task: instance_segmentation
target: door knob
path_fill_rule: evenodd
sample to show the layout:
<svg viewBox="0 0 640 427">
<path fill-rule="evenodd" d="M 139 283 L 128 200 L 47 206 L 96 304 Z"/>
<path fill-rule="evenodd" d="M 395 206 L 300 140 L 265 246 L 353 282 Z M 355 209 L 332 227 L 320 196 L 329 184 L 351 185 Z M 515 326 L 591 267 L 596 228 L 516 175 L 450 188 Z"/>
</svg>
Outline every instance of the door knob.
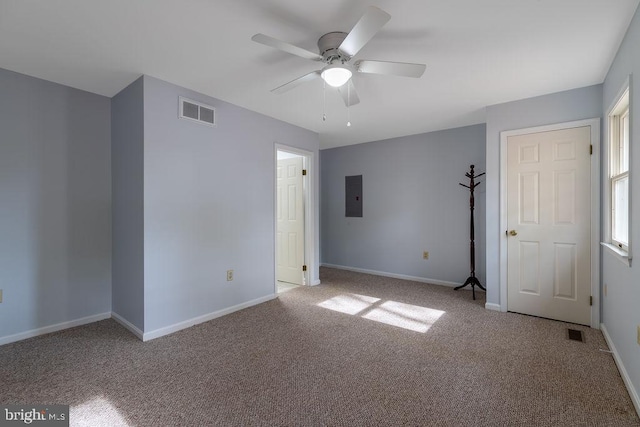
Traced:
<svg viewBox="0 0 640 427">
<path fill-rule="evenodd" d="M 510 230 L 509 233 L 510 236 L 516 236 L 518 234 L 516 230 Z"/>
</svg>

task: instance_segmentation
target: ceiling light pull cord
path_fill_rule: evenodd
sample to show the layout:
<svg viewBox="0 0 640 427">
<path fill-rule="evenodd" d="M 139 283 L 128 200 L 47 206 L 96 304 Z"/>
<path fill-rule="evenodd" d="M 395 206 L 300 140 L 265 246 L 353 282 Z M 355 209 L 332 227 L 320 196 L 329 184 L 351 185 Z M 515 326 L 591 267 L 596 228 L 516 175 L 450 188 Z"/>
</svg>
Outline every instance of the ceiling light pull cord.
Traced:
<svg viewBox="0 0 640 427">
<path fill-rule="evenodd" d="M 347 127 L 351 127 L 350 116 L 350 86 L 349 82 L 345 83 L 347 84 Z"/>
<path fill-rule="evenodd" d="M 323 113 L 322 118 L 323 122 L 326 121 L 326 81 L 323 80 Z"/>
</svg>

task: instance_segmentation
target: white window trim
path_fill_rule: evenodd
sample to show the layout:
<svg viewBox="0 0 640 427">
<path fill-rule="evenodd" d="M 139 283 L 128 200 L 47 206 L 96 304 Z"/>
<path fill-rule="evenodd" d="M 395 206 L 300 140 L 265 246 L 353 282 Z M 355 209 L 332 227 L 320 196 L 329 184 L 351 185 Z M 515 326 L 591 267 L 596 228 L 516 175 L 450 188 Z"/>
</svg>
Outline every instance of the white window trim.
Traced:
<svg viewBox="0 0 640 427">
<path fill-rule="evenodd" d="M 606 138 L 606 148 L 604 151 L 603 165 L 605 166 L 603 177 L 603 189 L 604 193 L 602 199 L 605 205 L 603 211 L 603 240 L 600 245 L 607 250 L 607 252 L 629 267 L 631 266 L 632 256 L 632 243 L 631 239 L 633 223 L 631 214 L 632 204 L 631 177 L 632 173 L 629 169 L 628 206 L 629 211 L 628 238 L 629 242 L 626 248 L 620 248 L 612 239 L 612 202 L 611 173 L 612 139 L 618 130 L 611 127 L 611 118 L 615 113 L 615 111 L 627 91 L 629 94 L 629 113 L 631 114 L 633 108 L 631 95 L 632 91 L 632 77 L 630 74 L 625 80 L 613 102 L 607 110 L 604 122 L 605 129 L 604 134 Z M 629 120 L 629 136 L 630 140 L 629 149 L 629 160 L 631 160 L 632 151 L 631 140 L 633 121 Z"/>
</svg>

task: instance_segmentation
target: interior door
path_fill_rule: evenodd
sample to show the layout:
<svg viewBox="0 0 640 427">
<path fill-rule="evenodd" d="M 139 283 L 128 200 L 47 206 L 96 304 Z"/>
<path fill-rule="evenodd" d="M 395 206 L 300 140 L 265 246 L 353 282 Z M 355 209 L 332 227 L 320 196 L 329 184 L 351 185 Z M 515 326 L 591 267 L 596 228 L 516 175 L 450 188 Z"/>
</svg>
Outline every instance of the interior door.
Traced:
<svg viewBox="0 0 640 427">
<path fill-rule="evenodd" d="M 277 257 L 277 270 L 276 274 L 277 280 L 300 285 L 303 283 L 304 244 L 304 215 L 303 192 L 303 157 L 294 157 L 293 158 L 279 159 L 277 163 L 277 231 L 276 235 Z"/>
<path fill-rule="evenodd" d="M 507 250 L 508 310 L 521 313 L 586 325 L 590 324 L 591 269 L 590 258 L 590 225 L 591 221 L 590 204 L 590 126 L 521 135 L 509 136 L 507 144 Z"/>
</svg>

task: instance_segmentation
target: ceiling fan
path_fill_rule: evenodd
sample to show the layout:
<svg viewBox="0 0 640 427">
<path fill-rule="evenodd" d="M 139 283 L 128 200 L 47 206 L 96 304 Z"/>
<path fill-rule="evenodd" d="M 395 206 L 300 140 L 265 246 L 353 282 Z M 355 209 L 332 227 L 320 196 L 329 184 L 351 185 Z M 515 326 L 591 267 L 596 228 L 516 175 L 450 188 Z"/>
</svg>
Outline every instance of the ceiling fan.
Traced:
<svg viewBox="0 0 640 427">
<path fill-rule="evenodd" d="M 393 62 L 370 60 L 357 60 L 352 65 L 351 60 L 375 35 L 391 18 L 389 14 L 371 5 L 349 33 L 341 32 L 330 32 L 320 37 L 318 41 L 319 54 L 307 50 L 291 44 L 260 33 L 254 35 L 251 40 L 300 57 L 324 63 L 324 68 L 312 72 L 295 79 L 272 90 L 273 93 L 281 94 L 303 83 L 308 82 L 320 77 L 329 85 L 337 88 L 348 107 L 360 102 L 351 78 L 354 72 L 402 76 L 420 78 L 424 72 L 427 65 L 421 64 Z"/>
</svg>

